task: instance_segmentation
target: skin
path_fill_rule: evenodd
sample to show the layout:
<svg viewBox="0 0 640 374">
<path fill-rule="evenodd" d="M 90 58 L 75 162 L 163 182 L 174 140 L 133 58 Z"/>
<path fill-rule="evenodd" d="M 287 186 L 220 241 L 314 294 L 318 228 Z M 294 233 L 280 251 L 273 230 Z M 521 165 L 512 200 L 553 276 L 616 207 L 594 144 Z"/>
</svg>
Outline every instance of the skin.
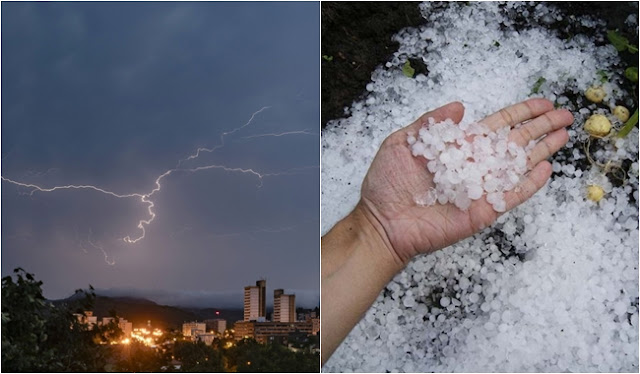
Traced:
<svg viewBox="0 0 640 374">
<path fill-rule="evenodd" d="M 448 118 L 459 124 L 464 114 L 463 104 L 454 102 L 422 115 L 417 121 L 385 138 L 362 184 L 361 199 L 353 211 L 339 222 L 322 238 L 321 271 L 322 324 L 321 335 L 321 354 L 323 365 L 367 310 L 387 283 L 416 255 L 436 251 L 468 237 L 493 224 L 499 215 L 484 198 L 473 201 L 468 211 L 462 211 L 451 204 L 427 206 L 418 206 L 413 197 L 434 186 L 432 174 L 426 168 L 427 161 L 421 157 L 413 157 L 406 139 L 410 133 L 414 135 L 433 117 L 437 123 Z M 528 153 L 528 172 L 518 186 L 504 195 L 508 211 L 524 202 L 545 185 L 551 174 L 551 164 L 545 160 L 567 143 L 569 137 L 565 128 L 573 122 L 573 117 L 568 110 L 555 110 L 551 102 L 544 99 L 531 99 L 503 109 L 481 120 L 493 130 L 526 122 L 510 133 L 510 140 L 523 146 L 544 136 Z"/>
</svg>

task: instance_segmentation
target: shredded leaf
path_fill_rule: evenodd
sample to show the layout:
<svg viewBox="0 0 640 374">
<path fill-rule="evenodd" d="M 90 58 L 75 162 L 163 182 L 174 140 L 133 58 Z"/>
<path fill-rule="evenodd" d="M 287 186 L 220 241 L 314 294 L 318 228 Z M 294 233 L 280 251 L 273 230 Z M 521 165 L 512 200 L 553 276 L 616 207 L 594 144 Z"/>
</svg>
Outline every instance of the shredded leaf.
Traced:
<svg viewBox="0 0 640 374">
<path fill-rule="evenodd" d="M 607 37 L 608 39 L 611 43 L 617 50 L 617 51 L 621 52 L 627 49 L 629 43 L 628 39 L 620 35 L 615 31 L 610 29 L 607 33 Z"/>
<path fill-rule="evenodd" d="M 625 70 L 625 74 L 624 72 L 626 78 L 633 82 L 638 82 L 638 67 L 630 67 L 626 69 Z"/>
<path fill-rule="evenodd" d="M 544 77 L 540 77 L 535 83 L 533 87 L 531 92 L 532 94 L 536 94 L 538 93 L 540 88 L 545 81 L 546 83 L 546 79 Z"/>
<path fill-rule="evenodd" d="M 326 61 L 331 62 L 333 60 L 333 56 L 323 55 L 322 58 Z"/>
<path fill-rule="evenodd" d="M 409 61 L 408 62 L 407 60 L 403 66 L 402 71 L 404 75 L 412 79 L 415 73 L 415 69 L 411 67 L 411 65 Z"/>
<path fill-rule="evenodd" d="M 608 81 L 608 77 L 607 73 L 603 70 L 599 70 L 598 69 L 597 74 L 600 78 L 600 82 L 602 83 L 606 83 Z"/>
</svg>

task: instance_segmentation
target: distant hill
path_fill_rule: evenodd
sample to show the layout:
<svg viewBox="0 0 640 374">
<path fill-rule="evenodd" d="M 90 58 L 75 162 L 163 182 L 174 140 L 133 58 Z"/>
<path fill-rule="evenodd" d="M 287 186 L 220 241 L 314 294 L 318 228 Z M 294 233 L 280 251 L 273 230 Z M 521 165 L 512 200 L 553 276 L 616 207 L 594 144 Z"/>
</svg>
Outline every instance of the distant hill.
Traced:
<svg viewBox="0 0 640 374">
<path fill-rule="evenodd" d="M 213 319 L 219 318 L 227 320 L 227 325 L 230 329 L 234 322 L 244 319 L 244 314 L 242 309 L 227 309 L 205 308 L 181 308 L 181 309 L 190 313 L 196 316 L 198 320 Z M 216 314 L 217 311 L 220 314 Z"/>
<path fill-rule="evenodd" d="M 227 324 L 230 328 L 234 322 L 243 318 L 243 311 L 238 309 L 192 308 L 185 308 L 172 306 L 160 305 L 152 301 L 146 299 L 130 297 L 115 297 L 97 296 L 95 300 L 93 310 L 94 314 L 100 318 L 110 316 L 110 311 L 115 311 L 118 316 L 126 319 L 132 322 L 134 327 L 142 327 L 147 325 L 147 321 L 151 321 L 151 327 L 165 329 L 170 328 L 177 329 L 181 329 L 182 323 L 190 321 L 202 321 L 206 319 L 221 318 L 227 320 Z M 79 297 L 75 295 L 66 299 L 51 301 L 55 304 L 67 304 L 72 306 L 72 308 L 79 308 Z"/>
</svg>

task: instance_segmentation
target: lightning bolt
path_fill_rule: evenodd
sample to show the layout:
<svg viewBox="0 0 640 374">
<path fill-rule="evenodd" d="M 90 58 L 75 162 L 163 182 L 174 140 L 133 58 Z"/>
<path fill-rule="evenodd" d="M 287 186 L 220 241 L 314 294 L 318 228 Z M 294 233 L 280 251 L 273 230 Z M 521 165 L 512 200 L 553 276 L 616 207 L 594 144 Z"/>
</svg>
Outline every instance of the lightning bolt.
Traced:
<svg viewBox="0 0 640 374">
<path fill-rule="evenodd" d="M 108 253 L 104 250 L 102 246 L 95 243 L 91 240 L 92 235 L 92 231 L 93 230 L 89 229 L 88 242 L 90 245 L 97 249 L 101 251 L 104 256 L 104 259 L 107 264 L 111 266 L 115 265 L 115 260 L 109 260 L 108 255 Z"/>
<path fill-rule="evenodd" d="M 251 168 L 230 167 L 223 165 L 207 165 L 188 168 L 180 168 L 182 162 L 198 158 L 202 152 L 211 152 L 225 146 L 225 137 L 234 133 L 250 125 L 257 115 L 270 107 L 265 106 L 252 114 L 249 120 L 243 125 L 232 130 L 222 133 L 220 137 L 220 143 L 212 148 L 199 148 L 187 158 L 179 161 L 176 168 L 168 169 L 157 177 L 154 182 L 154 187 L 148 192 L 141 193 L 137 192 L 124 194 L 108 190 L 92 185 L 76 185 L 72 184 L 52 187 L 45 187 L 30 183 L 20 182 L 0 175 L 2 181 L 27 189 L 29 196 L 33 196 L 35 192 L 52 192 L 60 190 L 90 190 L 121 199 L 136 198 L 147 207 L 148 218 L 138 221 L 137 227 L 140 231 L 140 235 L 133 237 L 129 235 L 121 239 L 126 243 L 135 244 L 146 237 L 146 228 L 157 218 L 154 210 L 155 204 L 151 198 L 162 190 L 162 180 L 177 172 L 190 173 L 217 169 L 225 172 L 247 174 L 255 176 L 259 180 L 258 188 L 262 187 L 264 178 L 273 176 L 294 175 L 300 174 L 307 170 L 318 169 L 319 165 L 306 166 L 293 168 L 285 171 L 264 173 Z M 115 261 L 108 259 L 108 255 L 102 246 L 92 242 L 90 232 L 88 241 L 93 247 L 102 251 L 106 262 L 110 265 L 114 265 Z M 317 135 L 304 130 L 275 134 L 262 134 L 253 137 L 274 136 L 281 136 L 293 134 L 300 134 Z"/>
<path fill-rule="evenodd" d="M 71 185 L 57 186 L 48 188 L 39 186 L 34 184 L 20 182 L 1 176 L 0 177 L 3 181 L 22 187 L 30 189 L 29 195 L 31 196 L 36 192 L 51 192 L 59 190 L 72 189 L 87 189 L 92 190 L 118 198 L 139 198 L 142 203 L 147 205 L 147 211 L 150 218 L 139 220 L 137 227 L 142 233 L 134 238 L 128 235 L 122 239 L 127 243 L 134 244 L 145 238 L 146 234 L 146 227 L 150 225 L 156 218 L 156 214 L 153 209 L 156 204 L 150 198 L 161 190 L 162 186 L 161 181 L 166 177 L 177 171 L 188 172 L 193 173 L 205 170 L 218 169 L 228 172 L 240 173 L 253 175 L 257 177 L 259 181 L 258 188 L 262 187 L 264 178 L 273 176 L 292 175 L 300 174 L 301 171 L 314 168 L 318 168 L 320 166 L 309 166 L 293 168 L 282 172 L 262 173 L 250 168 L 233 168 L 222 165 L 208 165 L 187 169 L 180 169 L 176 168 L 167 170 L 155 179 L 155 187 L 149 193 L 140 193 L 120 194 L 91 185 Z"/>
<path fill-rule="evenodd" d="M 76 225 L 75 230 L 75 238 L 78 243 L 77 246 L 86 254 L 88 254 L 87 248 L 86 250 L 83 245 L 82 240 L 80 240 L 78 231 L 78 227 Z"/>
<path fill-rule="evenodd" d="M 136 194 L 134 195 L 139 196 L 142 203 L 147 204 L 147 209 L 150 219 L 140 220 L 137 226 L 141 231 L 141 235 L 135 238 L 131 238 L 129 235 L 122 239 L 128 243 L 134 244 L 143 239 L 146 234 L 146 230 L 145 226 L 149 226 L 155 219 L 156 215 L 153 209 L 155 205 L 153 201 L 149 199 L 155 194 L 160 191 L 162 186 L 160 182 L 166 177 L 177 171 L 190 172 L 192 173 L 205 170 L 216 169 L 220 169 L 229 172 L 247 173 L 254 175 L 260 179 L 259 187 L 261 187 L 263 177 L 272 175 L 270 174 L 262 174 L 252 169 L 232 168 L 221 165 L 209 165 L 186 169 L 182 169 L 176 168 L 168 170 L 159 176 L 155 181 L 156 187 L 147 194 Z"/>
<path fill-rule="evenodd" d="M 319 169 L 319 165 L 312 165 L 308 166 L 298 167 L 293 168 L 280 172 L 268 173 L 262 174 L 262 177 L 278 176 L 293 175 L 297 175 L 302 174 L 305 170 Z"/>
<path fill-rule="evenodd" d="M 199 148 L 192 154 L 186 158 L 178 161 L 178 167 L 182 166 L 182 163 L 199 157 L 201 152 L 206 152 L 210 153 L 225 146 L 225 136 L 230 135 L 246 127 L 251 124 L 256 115 L 257 115 L 263 111 L 270 108 L 270 106 L 265 106 L 260 109 L 252 114 L 249 120 L 243 125 L 230 131 L 224 132 L 220 135 L 220 144 L 217 145 L 211 148 Z"/>
<path fill-rule="evenodd" d="M 110 191 L 91 185 L 71 185 L 57 186 L 49 188 L 41 187 L 37 185 L 33 184 L 19 182 L 5 177 L 0 175 L 1 180 L 11 183 L 15 185 L 31 189 L 29 195 L 32 196 L 36 191 L 45 192 L 52 192 L 57 190 L 72 189 L 90 189 L 119 198 L 141 197 L 145 196 L 137 193 L 129 194 L 118 194 L 114 192 Z"/>
<path fill-rule="evenodd" d="M 78 243 L 78 247 L 86 254 L 88 254 L 87 248 L 86 250 L 82 244 L 81 242 L 79 245 Z"/>
<path fill-rule="evenodd" d="M 300 131 L 293 131 L 278 133 L 270 133 L 254 135 L 244 137 L 241 139 L 250 139 L 264 137 L 279 137 L 289 135 L 303 135 L 318 136 L 318 134 L 316 133 L 311 132 L 307 130 L 302 130 Z"/>
</svg>

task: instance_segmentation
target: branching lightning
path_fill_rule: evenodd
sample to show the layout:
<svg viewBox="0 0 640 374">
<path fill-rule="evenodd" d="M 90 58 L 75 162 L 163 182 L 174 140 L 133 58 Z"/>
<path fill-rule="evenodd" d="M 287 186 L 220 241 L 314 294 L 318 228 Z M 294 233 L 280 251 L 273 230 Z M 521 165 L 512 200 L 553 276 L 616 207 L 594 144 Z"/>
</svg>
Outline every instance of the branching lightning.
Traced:
<svg viewBox="0 0 640 374">
<path fill-rule="evenodd" d="M 90 245 L 97 249 L 101 251 L 104 257 L 104 259 L 107 264 L 111 266 L 115 265 L 115 259 L 109 260 L 109 256 L 108 254 L 101 245 L 94 243 L 91 238 L 92 236 L 92 231 L 93 230 L 89 229 L 88 242 Z"/>
<path fill-rule="evenodd" d="M 316 133 L 311 132 L 307 130 L 302 130 L 298 131 L 291 131 L 279 133 L 269 133 L 246 136 L 241 139 L 250 139 L 264 137 L 279 137 L 289 135 L 303 135 L 318 136 L 318 134 Z"/>
<path fill-rule="evenodd" d="M 77 246 L 86 254 L 88 254 L 88 252 L 86 248 L 84 248 L 83 244 L 79 237 L 78 228 L 76 225 L 75 230 L 75 238 L 78 243 Z"/>
<path fill-rule="evenodd" d="M 90 227 L 87 237 L 86 243 L 92 247 L 101 251 L 102 255 L 104 256 L 104 260 L 107 264 L 111 266 L 115 265 L 115 259 L 109 259 L 109 255 L 104 248 L 100 244 L 93 242 L 92 237 L 93 233 Z M 76 225 L 75 232 L 75 237 L 78 244 L 77 246 L 86 254 L 90 253 L 85 247 L 83 243 L 84 241 L 80 239 L 78 231 L 78 227 Z"/>
<path fill-rule="evenodd" d="M 271 107 L 269 106 L 265 106 L 260 109 L 252 114 L 249 120 L 243 125 L 230 131 L 224 132 L 220 135 L 220 144 L 217 145 L 211 148 L 206 148 L 202 147 L 197 149 L 196 152 L 184 159 L 178 161 L 178 167 L 180 167 L 182 163 L 199 157 L 201 152 L 206 152 L 210 153 L 225 146 L 225 136 L 230 135 L 246 127 L 251 124 L 256 115 Z"/>
<path fill-rule="evenodd" d="M 12 180 L 3 176 L 0 176 L 1 180 L 14 184 L 18 186 L 27 188 L 31 189 L 29 195 L 33 195 L 36 191 L 45 192 L 52 192 L 57 190 L 72 189 L 90 189 L 119 198 L 141 197 L 145 196 L 137 193 L 129 194 L 119 194 L 91 185 L 71 185 L 57 186 L 49 188 L 41 187 L 34 184 L 24 183 Z"/>
<path fill-rule="evenodd" d="M 179 161 L 177 167 L 165 171 L 155 179 L 153 189 L 147 192 L 119 193 L 108 190 L 92 185 L 75 185 L 71 184 L 51 187 L 46 187 L 30 183 L 20 182 L 0 175 L 2 181 L 27 189 L 30 196 L 37 192 L 52 192 L 60 190 L 91 190 L 120 199 L 137 198 L 147 206 L 148 217 L 138 221 L 137 227 L 140 231 L 140 235 L 133 237 L 129 235 L 121 239 L 126 243 L 135 244 L 146 237 L 146 228 L 157 218 L 154 210 L 155 204 L 152 198 L 156 194 L 161 191 L 163 179 L 176 172 L 191 173 L 217 169 L 225 172 L 247 174 L 255 176 L 259 181 L 258 188 L 262 187 L 264 178 L 274 176 L 292 175 L 299 174 L 307 170 L 320 168 L 316 165 L 293 168 L 285 171 L 264 173 L 250 168 L 230 167 L 223 165 L 206 165 L 188 168 L 181 168 L 182 163 L 199 157 L 202 152 L 212 152 L 225 146 L 225 137 L 234 133 L 250 125 L 257 115 L 270 107 L 265 106 L 252 114 L 248 121 L 243 125 L 232 130 L 224 132 L 220 135 L 220 144 L 210 148 L 199 148 L 191 155 L 185 159 Z M 280 136 L 300 134 L 317 135 L 304 130 L 302 131 L 294 131 L 276 134 L 263 134 L 246 137 L 255 138 L 269 136 Z M 114 265 L 115 261 L 109 260 L 109 256 L 102 246 L 91 241 L 91 230 L 88 239 L 89 244 L 103 253 L 107 264 Z M 80 248 L 86 252 L 86 248 Z"/>
</svg>

